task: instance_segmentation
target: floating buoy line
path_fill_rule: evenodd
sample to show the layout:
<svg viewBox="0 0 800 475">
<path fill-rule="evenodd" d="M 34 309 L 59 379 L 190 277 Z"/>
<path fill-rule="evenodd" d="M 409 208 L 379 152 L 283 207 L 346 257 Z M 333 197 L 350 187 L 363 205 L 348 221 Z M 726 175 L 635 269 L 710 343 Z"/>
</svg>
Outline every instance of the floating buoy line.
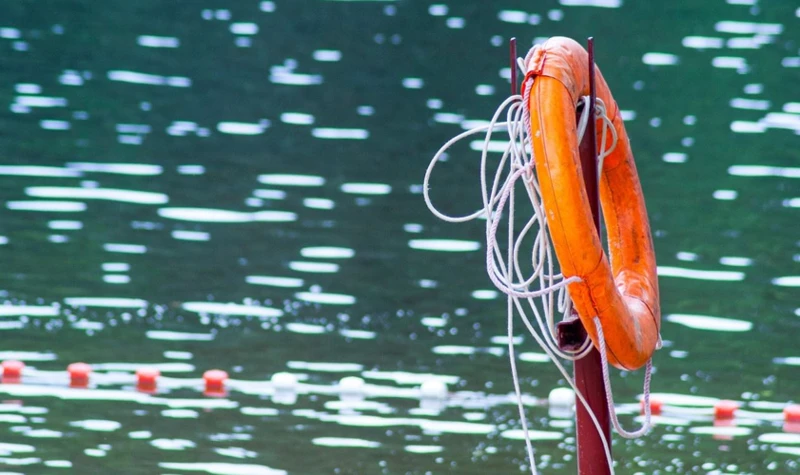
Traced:
<svg viewBox="0 0 800 475">
<path fill-rule="evenodd" d="M 449 407 L 477 407 L 486 408 L 517 403 L 514 394 L 488 394 L 470 391 L 452 391 L 441 378 L 431 377 L 412 387 L 400 387 L 370 384 L 359 376 L 345 376 L 332 385 L 303 383 L 304 375 L 287 372 L 275 372 L 269 380 L 233 380 L 225 370 L 211 369 L 204 372 L 201 378 L 180 378 L 163 376 L 158 368 L 144 365 L 131 372 L 106 372 L 94 371 L 91 364 L 79 362 L 69 364 L 64 371 L 43 371 L 28 367 L 20 360 L 5 360 L 0 365 L 2 372 L 0 393 L 49 396 L 57 393 L 46 389 L 95 391 L 101 388 L 117 386 L 123 391 L 137 392 L 146 395 L 166 395 L 174 389 L 189 388 L 208 398 L 227 398 L 234 393 L 250 394 L 255 387 L 261 393 L 272 394 L 274 402 L 281 404 L 295 404 L 300 395 L 316 394 L 337 397 L 346 401 L 359 401 L 380 398 L 394 398 L 417 399 L 422 407 L 431 412 L 442 411 Z M 712 422 L 717 426 L 735 426 L 737 421 L 745 422 L 747 427 L 762 424 L 774 425 L 782 423 L 784 432 L 800 433 L 800 404 L 752 401 L 741 401 L 674 394 L 653 394 L 648 404 L 655 425 L 686 425 L 699 422 Z M 574 392 L 568 388 L 556 388 L 545 398 L 525 397 L 523 401 L 526 407 L 547 408 L 552 418 L 567 419 L 573 418 L 576 400 Z M 633 416 L 645 414 L 644 400 L 641 396 L 639 401 L 617 405 L 617 413 Z M 14 391 L 25 386 L 28 390 Z"/>
</svg>

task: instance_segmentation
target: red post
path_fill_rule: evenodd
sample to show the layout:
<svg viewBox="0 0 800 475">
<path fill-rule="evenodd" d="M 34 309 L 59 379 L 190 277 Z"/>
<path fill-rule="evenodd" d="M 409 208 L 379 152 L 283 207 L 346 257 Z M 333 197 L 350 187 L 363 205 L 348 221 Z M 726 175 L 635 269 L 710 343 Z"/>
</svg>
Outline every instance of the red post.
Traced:
<svg viewBox="0 0 800 475">
<path fill-rule="evenodd" d="M 595 106 L 595 73 L 593 43 L 591 36 L 588 40 L 589 70 L 590 84 L 589 123 L 580 147 L 581 162 L 584 181 L 596 228 L 600 233 L 599 194 L 597 160 Z M 594 348 L 588 355 L 574 363 L 574 376 L 577 388 L 585 397 L 591 410 L 597 418 L 604 433 L 605 439 L 611 445 L 610 420 L 602 373 L 602 364 L 599 352 Z M 603 441 L 583 404 L 578 402 L 576 406 L 576 424 L 578 463 L 578 474 L 583 475 L 607 475 L 611 473 L 607 463 Z"/>
<path fill-rule="evenodd" d="M 509 43 L 510 71 L 511 93 L 512 96 L 517 94 L 517 45 L 516 38 L 512 37 Z"/>
<path fill-rule="evenodd" d="M 609 444 L 609 453 L 611 443 L 610 418 L 602 373 L 602 361 L 598 351 L 593 348 L 586 356 L 574 362 L 574 377 L 577 389 L 582 393 L 588 403 L 589 411 L 581 402 L 576 403 L 576 428 L 579 475 L 610 475 L 611 471 L 606 456 L 604 440 Z M 596 96 L 593 38 L 591 36 L 588 40 L 588 62 L 590 85 L 589 120 L 585 134 L 579 146 L 584 183 L 597 232 L 600 233 L 600 219 L 595 108 Z M 559 346 L 564 350 L 574 350 L 580 347 L 587 337 L 586 331 L 576 314 L 574 320 L 557 324 Z M 512 76 L 512 94 L 516 94 L 516 41 L 513 37 L 510 43 Z M 589 414 L 590 409 L 597 419 L 602 430 L 602 437 Z"/>
</svg>

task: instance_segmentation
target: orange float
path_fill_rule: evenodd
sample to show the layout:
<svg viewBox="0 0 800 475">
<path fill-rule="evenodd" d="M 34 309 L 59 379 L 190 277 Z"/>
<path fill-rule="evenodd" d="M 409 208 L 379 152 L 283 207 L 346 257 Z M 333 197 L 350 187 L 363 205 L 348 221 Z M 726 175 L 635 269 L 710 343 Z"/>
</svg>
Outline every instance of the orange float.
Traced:
<svg viewBox="0 0 800 475">
<path fill-rule="evenodd" d="M 599 317 L 604 334 L 609 362 L 618 368 L 632 370 L 643 366 L 651 357 L 659 341 L 660 319 L 659 294 L 654 249 L 643 195 L 630 145 L 618 108 L 600 71 L 596 68 L 596 94 L 603 102 L 618 137 L 615 149 L 604 159 L 600 179 L 600 200 L 607 232 L 610 258 L 606 255 L 595 227 L 582 176 L 577 133 L 576 108 L 581 97 L 589 94 L 588 54 L 582 46 L 567 37 L 553 37 L 535 49 L 527 65 L 528 73 L 522 87 L 530 87 L 529 105 L 531 126 L 531 138 L 538 180 L 553 246 L 565 278 L 576 276 L 582 280 L 569 284 L 568 289 L 576 310 L 595 346 L 599 348 L 594 317 Z M 598 127 L 597 143 L 602 143 L 603 128 Z M 606 142 L 611 143 L 609 130 Z"/>
</svg>

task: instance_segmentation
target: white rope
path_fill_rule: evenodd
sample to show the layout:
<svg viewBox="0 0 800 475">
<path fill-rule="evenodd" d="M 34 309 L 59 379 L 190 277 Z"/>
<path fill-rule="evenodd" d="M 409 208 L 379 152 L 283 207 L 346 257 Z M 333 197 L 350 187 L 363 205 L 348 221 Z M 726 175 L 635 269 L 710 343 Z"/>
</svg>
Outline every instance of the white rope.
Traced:
<svg viewBox="0 0 800 475">
<path fill-rule="evenodd" d="M 607 359 L 606 346 L 601 323 L 599 317 L 595 316 L 593 320 L 598 337 L 599 349 L 602 362 L 602 368 L 605 390 L 607 397 L 608 408 L 612 423 L 615 429 L 622 437 L 631 439 L 640 437 L 646 434 L 651 428 L 650 386 L 652 373 L 652 359 L 648 359 L 646 365 L 643 392 L 645 419 L 641 428 L 632 432 L 626 431 L 619 422 L 613 400 Z"/>
<path fill-rule="evenodd" d="M 433 214 L 444 221 L 458 223 L 481 218 L 486 218 L 486 265 L 489 278 L 498 289 L 507 295 L 507 312 L 508 348 L 515 392 L 532 474 L 537 475 L 535 458 L 529 435 L 516 363 L 513 319 L 515 309 L 529 333 L 554 363 L 586 409 L 601 439 L 610 471 L 614 473 L 609 442 L 596 416 L 559 359 L 577 360 L 589 353 L 593 347 L 588 337 L 577 351 L 565 351 L 559 348 L 557 340 L 555 314 L 560 313 L 563 320 L 572 320 L 572 304 L 566 289 L 570 283 L 582 281 L 578 276 L 567 278 L 555 271 L 555 258 L 547 228 L 547 220 L 535 171 L 533 158 L 527 150 L 530 145 L 530 115 L 528 105 L 533 78 L 528 78 L 524 88 L 524 96 L 514 95 L 501 102 L 488 125 L 474 128 L 457 135 L 445 143 L 435 154 L 426 171 L 423 184 L 423 194 L 426 204 Z M 453 145 L 463 139 L 481 133 L 485 134 L 481 153 L 480 172 L 480 184 L 483 207 L 467 215 L 451 216 L 441 212 L 434 206 L 430 197 L 430 178 L 435 167 L 444 153 Z M 649 429 L 650 415 L 649 401 L 650 361 L 647 367 L 645 382 L 646 426 L 633 433 L 625 432 L 621 427 L 614 412 L 602 330 L 597 319 L 596 323 L 602 347 L 604 379 L 615 428 L 624 436 L 638 437 Z M 596 118 L 602 120 L 602 136 L 598 164 L 598 175 L 602 170 L 603 160 L 612 152 L 617 143 L 616 131 L 606 112 L 605 104 L 598 98 L 596 104 Z M 508 142 L 494 172 L 490 187 L 487 178 L 490 142 L 494 133 L 503 129 L 507 130 Z M 521 179 L 533 212 L 531 217 L 518 233 L 515 227 L 515 189 Z M 532 270 L 526 275 L 521 264 L 522 243 L 530 231 L 539 226 L 531 249 L 530 263 Z M 578 122 L 578 139 L 579 143 L 586 130 L 589 119 L 588 95 L 580 99 L 585 108 Z M 505 254 L 498 244 L 497 235 L 504 212 L 507 212 L 507 243 Z M 524 60 L 518 58 L 518 63 L 524 72 L 535 49 L 531 49 Z M 537 331 L 523 306 L 522 299 L 526 300 L 536 323 Z M 606 148 L 608 131 L 612 138 L 610 146 Z M 506 121 L 500 121 L 502 112 L 506 110 Z M 541 310 L 534 299 L 539 299 Z"/>
<path fill-rule="evenodd" d="M 602 169 L 605 158 L 612 153 L 616 146 L 618 141 L 617 133 L 612 121 L 609 119 L 604 102 L 600 98 L 596 98 L 595 111 L 595 116 L 602 120 L 602 137 L 601 141 L 600 152 L 597 158 L 598 162 L 598 184 L 602 174 Z M 589 96 L 583 96 L 578 102 L 584 106 L 583 112 L 578 123 L 578 132 L 579 142 L 585 133 L 588 123 L 588 112 Z M 607 132 L 612 134 L 612 144 L 606 149 Z"/>
</svg>

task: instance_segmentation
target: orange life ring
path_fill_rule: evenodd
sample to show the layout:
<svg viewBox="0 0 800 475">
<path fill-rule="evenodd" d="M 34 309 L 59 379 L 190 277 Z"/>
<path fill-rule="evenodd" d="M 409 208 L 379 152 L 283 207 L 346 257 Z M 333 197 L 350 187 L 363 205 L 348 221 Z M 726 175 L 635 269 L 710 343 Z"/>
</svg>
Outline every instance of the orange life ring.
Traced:
<svg viewBox="0 0 800 475">
<path fill-rule="evenodd" d="M 581 281 L 569 284 L 569 294 L 580 317 L 595 346 L 599 348 L 593 317 L 599 317 L 606 342 L 608 361 L 616 367 L 631 370 L 641 367 L 650 359 L 659 341 L 660 309 L 655 256 L 645 204 L 632 152 L 618 108 L 600 71 L 596 69 L 596 95 L 603 101 L 618 136 L 616 147 L 604 160 L 600 183 L 600 198 L 609 242 L 610 264 L 595 227 L 583 182 L 577 137 L 576 106 L 581 97 L 589 94 L 588 54 L 582 46 L 568 38 L 554 37 L 536 48 L 529 62 L 525 83 L 533 77 L 529 101 L 532 146 L 537 174 L 553 246 L 565 277 L 579 276 Z M 598 127 L 597 144 L 601 143 L 603 129 Z"/>
</svg>

